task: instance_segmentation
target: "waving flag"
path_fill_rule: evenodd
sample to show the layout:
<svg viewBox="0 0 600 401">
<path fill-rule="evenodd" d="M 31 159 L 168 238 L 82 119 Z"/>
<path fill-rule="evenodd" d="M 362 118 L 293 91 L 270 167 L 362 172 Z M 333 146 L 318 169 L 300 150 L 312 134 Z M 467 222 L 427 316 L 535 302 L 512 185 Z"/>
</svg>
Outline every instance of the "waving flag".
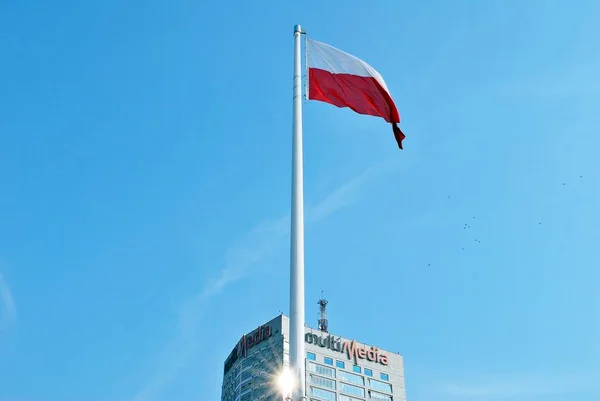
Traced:
<svg viewBox="0 0 600 401">
<path fill-rule="evenodd" d="M 307 39 L 307 52 L 309 76 L 309 99 L 329 103 L 338 107 L 347 107 L 360 114 L 380 117 L 392 124 L 395 138 L 400 149 L 402 149 L 402 141 L 405 137 L 397 124 L 401 121 L 397 108 L 381 75 L 367 63 L 351 55 L 324 43 Z"/>
</svg>

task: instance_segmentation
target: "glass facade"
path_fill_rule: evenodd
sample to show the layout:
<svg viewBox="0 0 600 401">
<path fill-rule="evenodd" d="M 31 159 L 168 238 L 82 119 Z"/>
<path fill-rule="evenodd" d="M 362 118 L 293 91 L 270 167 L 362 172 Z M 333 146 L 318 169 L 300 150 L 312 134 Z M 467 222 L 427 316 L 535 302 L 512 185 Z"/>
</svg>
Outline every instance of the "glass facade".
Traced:
<svg viewBox="0 0 600 401">
<path fill-rule="evenodd" d="M 221 401 L 241 401 L 268 400 L 273 387 L 270 382 L 263 380 L 264 376 L 274 377 L 282 369 L 284 360 L 283 347 L 283 341 L 279 342 L 264 343 L 251 349 L 245 358 L 241 358 L 235 363 L 225 372 L 222 387 Z"/>
<path fill-rule="evenodd" d="M 308 382 L 310 386 L 310 395 L 317 398 L 311 400 L 318 401 L 317 399 L 325 401 L 367 401 L 364 399 L 376 401 L 393 401 L 392 392 L 392 384 L 370 378 L 366 380 L 364 376 L 317 363 L 308 360 L 307 367 L 309 372 L 308 377 Z M 373 371 L 368 368 L 361 369 L 361 367 L 354 365 L 352 371 L 359 371 L 364 370 L 364 374 L 368 376 L 373 376 Z M 333 365 L 333 359 L 327 357 L 323 357 L 324 363 Z M 343 369 L 345 365 L 343 361 L 336 361 L 336 367 Z M 389 380 L 389 375 L 385 373 L 379 373 L 382 379 Z M 372 390 L 365 389 L 365 385 Z M 339 395 L 335 392 L 339 390 Z M 336 377 L 339 381 L 335 381 Z"/>
<path fill-rule="evenodd" d="M 336 389 L 336 381 L 334 380 L 311 374 L 310 377 L 310 381 L 311 383 L 320 387 L 323 387 L 334 390 Z"/>
<path fill-rule="evenodd" d="M 369 379 L 369 387 L 373 388 L 374 389 L 390 393 L 392 392 L 392 387 L 389 383 L 385 383 L 377 380 Z"/>
<path fill-rule="evenodd" d="M 312 360 L 312 361 L 316 360 L 316 356 L 315 354 L 311 352 L 307 352 L 307 356 L 306 356 L 308 360 Z"/>
<path fill-rule="evenodd" d="M 383 381 L 372 379 L 373 373 L 372 369 L 366 368 L 362 368 L 356 365 L 352 365 L 352 370 L 357 373 L 364 371 L 365 376 L 369 376 L 366 381 L 364 376 L 339 369 L 345 369 L 345 362 L 336 360 L 335 365 L 338 369 L 309 361 L 307 366 L 309 373 L 310 395 L 316 397 L 320 400 L 329 401 L 364 401 L 368 400 L 379 401 L 393 401 L 392 390 L 392 385 Z M 324 364 L 333 365 L 333 359 L 327 357 L 323 357 Z M 389 375 L 380 371 L 380 378 L 383 380 L 389 380 Z M 366 390 L 365 385 L 372 390 Z M 312 398 L 311 401 L 319 401 Z M 336 376 L 339 381 L 336 383 Z M 339 390 L 339 395 L 335 392 Z"/>
<path fill-rule="evenodd" d="M 252 376 L 251 371 L 249 370 L 242 372 L 241 380 L 243 381 L 251 378 Z"/>
<path fill-rule="evenodd" d="M 364 401 L 364 400 L 357 398 L 352 397 L 347 395 L 341 394 L 339 396 L 339 401 Z"/>
<path fill-rule="evenodd" d="M 366 396 L 365 395 L 365 389 L 361 387 L 356 386 L 345 383 L 340 383 L 340 392 L 347 394 L 362 397 Z"/>
<path fill-rule="evenodd" d="M 317 374 L 334 378 L 336 377 L 336 372 L 334 368 L 332 368 L 321 365 L 311 362 L 309 362 L 308 366 L 308 370 Z"/>
<path fill-rule="evenodd" d="M 386 395 L 372 391 L 371 390 L 370 395 L 371 400 L 382 401 L 393 401 L 392 396 Z"/>
<path fill-rule="evenodd" d="M 314 387 L 310 387 L 310 395 L 315 396 L 323 400 L 328 401 L 336 401 L 336 393 L 326 390 Z"/>
<path fill-rule="evenodd" d="M 351 373 L 343 371 L 339 371 L 339 376 L 340 380 L 363 386 L 364 386 L 364 378 L 361 376 Z"/>
</svg>

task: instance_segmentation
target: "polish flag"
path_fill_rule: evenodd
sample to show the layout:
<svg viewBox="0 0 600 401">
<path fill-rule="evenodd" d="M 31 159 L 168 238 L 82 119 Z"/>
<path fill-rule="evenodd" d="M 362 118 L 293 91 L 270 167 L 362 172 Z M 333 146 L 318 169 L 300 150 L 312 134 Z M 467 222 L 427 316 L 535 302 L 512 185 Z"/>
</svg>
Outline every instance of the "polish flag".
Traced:
<svg viewBox="0 0 600 401">
<path fill-rule="evenodd" d="M 400 149 L 402 149 L 402 140 L 406 137 L 397 125 L 400 121 L 400 116 L 383 78 L 378 72 L 365 62 L 351 55 L 326 44 L 307 38 L 307 53 L 309 76 L 309 99 L 329 103 L 339 107 L 347 107 L 360 114 L 370 115 L 380 117 L 393 125 L 393 132 Z"/>
</svg>

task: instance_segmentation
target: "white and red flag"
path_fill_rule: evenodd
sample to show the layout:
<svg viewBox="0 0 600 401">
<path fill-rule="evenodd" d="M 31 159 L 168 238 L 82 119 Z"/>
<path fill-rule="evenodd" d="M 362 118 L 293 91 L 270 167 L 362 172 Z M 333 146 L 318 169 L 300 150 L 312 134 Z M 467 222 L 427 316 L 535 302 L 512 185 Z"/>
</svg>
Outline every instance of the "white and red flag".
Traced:
<svg viewBox="0 0 600 401">
<path fill-rule="evenodd" d="M 354 56 L 326 44 L 307 38 L 307 52 L 309 79 L 309 100 L 315 100 L 329 103 L 338 107 L 348 107 L 357 113 L 380 117 L 393 125 L 394 135 L 400 149 L 402 149 L 402 140 L 406 137 L 397 125 L 400 121 L 400 115 L 385 83 L 381 75 L 367 63 Z"/>
</svg>

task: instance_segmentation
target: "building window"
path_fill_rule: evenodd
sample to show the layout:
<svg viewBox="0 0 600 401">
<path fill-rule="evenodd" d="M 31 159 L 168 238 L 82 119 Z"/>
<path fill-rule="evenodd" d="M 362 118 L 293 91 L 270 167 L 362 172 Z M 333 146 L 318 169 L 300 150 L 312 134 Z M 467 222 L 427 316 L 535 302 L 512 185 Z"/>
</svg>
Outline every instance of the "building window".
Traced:
<svg viewBox="0 0 600 401">
<path fill-rule="evenodd" d="M 371 379 L 369 379 L 369 387 L 370 387 L 377 390 L 382 391 L 389 393 L 392 393 L 392 387 L 390 384 L 375 380 Z"/>
<path fill-rule="evenodd" d="M 345 363 L 342 361 L 336 361 L 336 365 L 339 369 L 340 368 L 344 369 L 345 367 Z"/>
<path fill-rule="evenodd" d="M 349 395 L 340 394 L 339 397 L 339 401 L 365 401 L 360 399 L 348 396 Z"/>
<path fill-rule="evenodd" d="M 316 360 L 316 356 L 315 354 L 311 352 L 307 352 L 307 359 L 312 360 Z"/>
<path fill-rule="evenodd" d="M 359 387 L 344 383 L 340 383 L 340 391 L 347 394 L 360 397 L 365 397 L 365 392 L 364 388 Z"/>
<path fill-rule="evenodd" d="M 308 367 L 309 371 L 319 374 L 319 375 L 331 377 L 335 378 L 336 376 L 335 369 L 314 363 L 310 361 Z"/>
<path fill-rule="evenodd" d="M 311 374 L 310 377 L 310 381 L 311 383 L 320 387 L 323 387 L 334 390 L 336 389 L 336 381 L 331 379 L 329 379 Z"/>
<path fill-rule="evenodd" d="M 373 376 L 373 373 L 371 369 L 365 368 L 364 370 L 364 374 L 367 376 Z"/>
<path fill-rule="evenodd" d="M 333 359 L 328 357 L 325 357 L 324 359 L 324 363 L 329 365 L 333 365 Z"/>
<path fill-rule="evenodd" d="M 251 370 L 245 370 L 247 371 L 243 371 L 241 377 L 241 381 L 245 381 L 245 380 L 253 378 L 252 377 Z"/>
<path fill-rule="evenodd" d="M 252 367 L 257 360 L 257 359 L 255 355 L 251 355 L 244 359 L 241 365 L 243 369 L 249 368 Z"/>
<path fill-rule="evenodd" d="M 315 396 L 323 400 L 332 401 L 336 401 L 336 394 L 333 392 L 326 390 L 318 388 L 312 387 L 310 387 L 310 391 L 311 395 Z"/>
<path fill-rule="evenodd" d="M 387 395 L 379 393 L 372 391 L 370 391 L 370 394 L 371 400 L 382 401 L 391 401 L 393 400 L 392 396 Z"/>
<path fill-rule="evenodd" d="M 363 377 L 355 374 L 343 371 L 339 371 L 339 378 L 344 381 L 364 386 L 364 381 Z"/>
<path fill-rule="evenodd" d="M 385 373 L 380 373 L 380 377 L 382 381 L 383 380 L 389 381 L 389 375 Z"/>
<path fill-rule="evenodd" d="M 353 371 L 357 373 L 361 373 L 361 367 L 356 365 L 354 365 L 352 369 Z"/>
</svg>

